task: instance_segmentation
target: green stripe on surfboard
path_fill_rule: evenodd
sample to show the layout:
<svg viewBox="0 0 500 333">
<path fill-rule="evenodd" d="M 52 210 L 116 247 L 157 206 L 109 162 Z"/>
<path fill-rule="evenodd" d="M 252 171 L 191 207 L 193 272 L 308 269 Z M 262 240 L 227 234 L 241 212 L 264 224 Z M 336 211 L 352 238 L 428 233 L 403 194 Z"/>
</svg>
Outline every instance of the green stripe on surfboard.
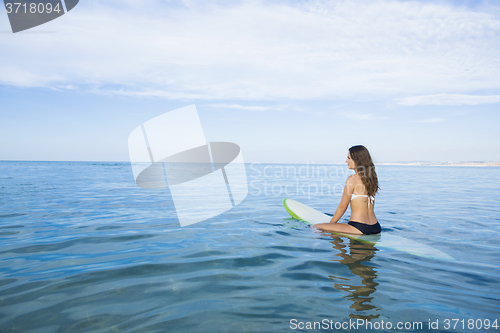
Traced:
<svg viewBox="0 0 500 333">
<path fill-rule="evenodd" d="M 385 232 L 373 235 L 361 235 L 347 234 L 336 232 L 332 233 L 367 243 L 408 253 L 418 256 L 444 260 L 454 260 L 454 258 L 444 252 L 425 244 L 420 243 L 407 238 L 395 235 L 391 233 Z M 284 199 L 283 202 L 284 207 L 289 214 L 294 218 L 305 222 L 309 224 L 328 223 L 331 219 L 331 217 L 311 207 L 291 199 Z"/>
<path fill-rule="evenodd" d="M 287 212 L 294 218 L 299 220 L 303 220 L 298 216 L 288 207 L 286 203 L 287 199 L 285 198 L 283 202 L 284 207 Z M 303 221 L 310 224 L 312 224 L 306 221 Z"/>
</svg>

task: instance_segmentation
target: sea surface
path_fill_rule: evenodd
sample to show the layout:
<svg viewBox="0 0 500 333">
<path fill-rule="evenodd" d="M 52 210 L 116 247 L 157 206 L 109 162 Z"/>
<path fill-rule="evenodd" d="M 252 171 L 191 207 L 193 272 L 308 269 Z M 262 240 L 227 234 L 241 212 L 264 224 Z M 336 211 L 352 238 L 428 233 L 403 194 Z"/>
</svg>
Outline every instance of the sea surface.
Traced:
<svg viewBox="0 0 500 333">
<path fill-rule="evenodd" d="M 389 332 L 500 332 L 500 168 L 417 166 L 377 166 L 381 190 L 376 198 L 375 211 L 383 231 L 429 245 L 452 256 L 455 260 L 432 259 L 316 231 L 289 216 L 282 206 L 283 198 L 291 198 L 332 214 L 339 203 L 345 179 L 352 173 L 343 165 L 314 165 L 246 164 L 249 192 L 245 200 L 234 208 L 214 218 L 185 227 L 180 227 L 169 190 L 145 190 L 135 184 L 130 163 L 74 162 L 32 162 L 0 161 L 0 332 L 265 332 L 324 331 Z M 348 222 L 349 209 L 341 220 Z"/>
</svg>

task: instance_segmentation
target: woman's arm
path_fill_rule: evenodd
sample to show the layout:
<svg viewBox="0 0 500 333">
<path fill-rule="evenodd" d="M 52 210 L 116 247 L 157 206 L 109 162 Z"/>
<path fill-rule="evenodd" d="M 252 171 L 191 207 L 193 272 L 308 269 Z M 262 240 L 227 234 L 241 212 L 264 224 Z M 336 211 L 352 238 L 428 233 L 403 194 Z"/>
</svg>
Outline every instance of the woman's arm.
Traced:
<svg viewBox="0 0 500 333">
<path fill-rule="evenodd" d="M 353 187 L 353 181 L 352 177 L 354 176 L 349 176 L 346 182 L 341 200 L 339 204 L 335 213 L 330 221 L 330 223 L 337 223 L 343 215 L 347 209 L 349 205 L 351 196 L 353 192 L 354 188 Z"/>
</svg>

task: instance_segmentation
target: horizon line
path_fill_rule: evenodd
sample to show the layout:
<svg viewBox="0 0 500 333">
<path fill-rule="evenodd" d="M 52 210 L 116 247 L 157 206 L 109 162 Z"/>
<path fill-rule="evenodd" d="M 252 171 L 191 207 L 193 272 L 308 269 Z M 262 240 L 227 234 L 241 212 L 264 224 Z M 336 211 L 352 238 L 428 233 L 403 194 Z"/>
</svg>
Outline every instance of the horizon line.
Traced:
<svg viewBox="0 0 500 333">
<path fill-rule="evenodd" d="M 374 165 L 414 166 L 467 166 L 490 167 L 500 167 L 500 161 L 399 161 L 395 162 L 374 162 Z M 116 160 L 14 160 L 0 159 L 0 162 L 58 162 L 62 163 L 66 162 L 71 163 L 77 162 L 92 163 L 131 163 L 130 161 Z M 246 162 L 243 164 L 275 164 L 298 165 L 345 165 L 345 162 L 324 162 L 307 161 L 303 162 Z"/>
</svg>

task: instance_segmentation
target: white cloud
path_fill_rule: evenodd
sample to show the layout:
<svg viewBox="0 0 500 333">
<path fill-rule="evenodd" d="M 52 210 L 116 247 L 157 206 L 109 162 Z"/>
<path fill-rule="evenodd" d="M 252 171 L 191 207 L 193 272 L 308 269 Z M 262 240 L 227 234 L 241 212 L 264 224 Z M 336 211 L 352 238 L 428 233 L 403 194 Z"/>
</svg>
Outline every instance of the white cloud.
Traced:
<svg viewBox="0 0 500 333">
<path fill-rule="evenodd" d="M 246 110 L 253 111 L 267 111 L 272 110 L 283 111 L 285 107 L 285 106 L 281 105 L 275 106 L 247 106 L 236 104 L 229 104 L 220 103 L 216 104 L 212 104 L 208 106 L 210 106 L 219 108 L 236 109 Z"/>
<path fill-rule="evenodd" d="M 374 114 L 363 114 L 355 112 L 346 112 L 342 111 L 344 112 L 338 112 L 337 114 L 345 118 L 353 120 L 372 120 L 377 118 L 372 115 Z"/>
<path fill-rule="evenodd" d="M 278 99 L 347 98 L 367 99 L 408 95 L 426 95 L 441 91 L 464 94 L 482 89 L 498 89 L 500 85 L 500 20 L 498 5 L 494 4 L 486 10 L 479 7 L 472 11 L 450 5 L 403 1 L 312 1 L 295 6 L 257 1 L 234 2 L 229 5 L 207 4 L 201 1 L 173 2 L 164 3 L 159 0 L 135 1 L 105 1 L 89 0 L 81 3 L 69 13 L 38 28 L 57 32 L 49 34 L 22 34 L 2 35 L 0 42 L 0 84 L 21 86 L 56 87 L 69 85 L 99 93 L 174 99 L 239 100 L 274 100 Z"/>
<path fill-rule="evenodd" d="M 403 98 L 397 100 L 399 104 L 404 105 L 410 106 L 421 105 L 453 105 L 457 106 L 462 105 L 468 105 L 491 104 L 500 103 L 500 95 L 471 95 L 449 94 L 436 94 L 432 95 L 411 96 Z"/>
<path fill-rule="evenodd" d="M 444 118 L 431 118 L 427 119 L 418 120 L 415 122 L 422 123 L 441 123 L 447 120 Z"/>
</svg>

